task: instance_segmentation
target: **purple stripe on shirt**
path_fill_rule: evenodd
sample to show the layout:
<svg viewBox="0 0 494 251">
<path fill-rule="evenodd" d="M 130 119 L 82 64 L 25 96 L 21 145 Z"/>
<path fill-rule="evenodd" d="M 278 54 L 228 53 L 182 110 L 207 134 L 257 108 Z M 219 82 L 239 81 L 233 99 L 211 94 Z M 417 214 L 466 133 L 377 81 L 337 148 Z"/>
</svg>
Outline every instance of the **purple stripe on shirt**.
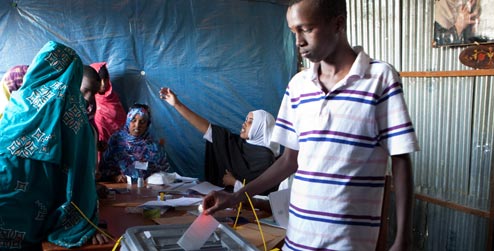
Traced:
<svg viewBox="0 0 494 251">
<path fill-rule="evenodd" d="M 312 172 L 300 170 L 299 170 L 295 173 L 297 174 L 301 174 L 315 176 L 341 179 L 354 180 L 365 180 L 378 181 L 382 181 L 385 179 L 384 176 L 353 176 L 337 174 L 324 173 L 320 172 Z"/>
<path fill-rule="evenodd" d="M 280 127 L 287 130 L 295 133 L 295 129 L 294 131 L 293 127 L 290 127 L 284 124 L 279 123 L 275 123 L 275 126 Z"/>
<path fill-rule="evenodd" d="M 377 103 L 379 104 L 387 100 L 393 96 L 403 93 L 402 89 L 398 89 L 394 91 L 385 96 L 383 96 L 380 100 L 379 99 Z"/>
<path fill-rule="evenodd" d="M 376 188 L 380 188 L 384 187 L 384 182 L 378 182 L 380 183 L 372 182 L 358 182 L 352 181 L 354 182 L 331 180 L 333 179 L 324 179 L 308 178 L 301 176 L 295 176 L 294 179 L 312 183 L 327 184 L 339 186 L 348 186 L 361 187 Z"/>
<path fill-rule="evenodd" d="M 382 61 L 376 60 L 372 60 L 371 59 L 370 64 L 376 64 L 385 63 Z"/>
<path fill-rule="evenodd" d="M 402 124 L 387 128 L 380 131 L 379 133 L 382 134 L 392 131 L 408 127 L 411 127 L 412 125 L 411 121 L 406 123 Z"/>
<path fill-rule="evenodd" d="M 365 143 L 348 140 L 341 139 L 328 137 L 305 137 L 307 138 L 303 138 L 299 139 L 299 143 L 308 142 L 312 141 L 313 142 L 332 142 L 342 144 L 352 145 L 361 147 L 370 148 L 374 148 L 378 146 L 378 145 L 377 141 L 369 143 Z"/>
<path fill-rule="evenodd" d="M 302 98 L 312 97 L 319 96 L 320 96 L 324 93 L 320 92 L 315 92 L 313 93 L 308 93 L 302 94 L 298 97 L 290 99 L 291 102 L 294 103 L 292 102 L 297 102 Z"/>
<path fill-rule="evenodd" d="M 396 82 L 390 85 L 386 88 L 383 90 L 382 95 L 383 96 L 392 89 L 396 88 L 400 88 L 401 90 L 402 86 L 402 83 L 398 82 Z"/>
<path fill-rule="evenodd" d="M 373 221 L 380 221 L 382 217 L 378 216 L 362 215 L 342 214 L 338 214 L 325 212 L 309 210 L 304 209 L 294 206 L 291 202 L 290 204 L 290 208 L 294 209 L 299 212 L 306 214 L 323 216 L 328 217 L 344 219 L 364 220 Z"/>
<path fill-rule="evenodd" d="M 376 101 L 374 100 L 370 100 L 362 98 L 358 98 L 346 96 L 333 96 L 326 98 L 329 100 L 341 100 L 357 102 L 365 104 L 376 105 Z"/>
<path fill-rule="evenodd" d="M 341 93 L 346 94 L 355 94 L 368 97 L 372 97 L 372 98 L 377 100 L 379 97 L 379 96 L 373 93 L 369 92 L 354 90 L 337 90 L 333 92 L 332 92 L 330 96 L 332 96 L 337 95 Z"/>
<path fill-rule="evenodd" d="M 277 117 L 276 121 L 282 123 L 280 124 L 284 124 L 288 125 L 293 126 L 293 122 L 292 124 L 291 122 L 284 119 L 278 118 Z"/>
<path fill-rule="evenodd" d="M 397 136 L 410 133 L 414 132 L 414 129 L 412 128 L 411 128 L 401 131 L 396 132 L 387 134 L 381 136 L 379 140 L 380 141 L 384 139 L 385 139 Z"/>
<path fill-rule="evenodd" d="M 302 132 L 299 137 L 303 137 L 309 135 L 331 135 L 340 136 L 348 138 L 355 139 L 370 141 L 376 141 L 377 139 L 377 137 L 372 137 L 361 135 L 355 135 L 341 132 L 326 130 L 311 130 L 313 131 Z"/>
</svg>

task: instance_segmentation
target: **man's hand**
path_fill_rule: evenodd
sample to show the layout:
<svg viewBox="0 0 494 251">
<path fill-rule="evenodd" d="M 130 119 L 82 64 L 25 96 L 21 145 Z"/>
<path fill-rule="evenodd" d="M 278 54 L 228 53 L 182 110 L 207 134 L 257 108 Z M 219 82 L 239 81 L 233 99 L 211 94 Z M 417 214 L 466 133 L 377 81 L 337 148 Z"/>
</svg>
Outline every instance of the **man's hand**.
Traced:
<svg viewBox="0 0 494 251">
<path fill-rule="evenodd" d="M 238 203 L 235 198 L 233 194 L 222 191 L 212 191 L 204 198 L 202 208 L 203 206 L 204 211 L 207 215 L 211 215 L 220 210 L 231 207 L 235 206 Z"/>
</svg>

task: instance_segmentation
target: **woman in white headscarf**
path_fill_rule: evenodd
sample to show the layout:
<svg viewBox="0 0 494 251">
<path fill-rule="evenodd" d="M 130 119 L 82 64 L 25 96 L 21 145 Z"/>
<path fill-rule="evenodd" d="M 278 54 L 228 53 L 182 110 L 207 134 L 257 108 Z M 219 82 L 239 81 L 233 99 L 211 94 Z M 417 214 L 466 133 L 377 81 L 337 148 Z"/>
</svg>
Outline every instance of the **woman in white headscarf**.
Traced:
<svg viewBox="0 0 494 251">
<path fill-rule="evenodd" d="M 173 92 L 168 88 L 162 88 L 160 91 L 160 98 L 165 100 L 172 106 L 190 123 L 204 135 L 203 137 L 206 141 L 205 177 L 208 182 L 220 186 L 226 185 L 227 186 L 234 185 L 229 182 L 224 182 L 229 175 L 233 176 L 235 180 L 247 183 L 259 176 L 274 162 L 279 153 L 280 148 L 278 144 L 270 141 L 272 131 L 274 127 L 275 123 L 274 117 L 269 113 L 263 110 L 258 110 L 249 112 L 239 134 L 235 134 L 220 126 L 212 124 L 207 120 L 197 114 L 181 103 Z M 277 189 L 278 184 L 273 184 L 273 189 L 266 192 L 268 193 Z"/>
<path fill-rule="evenodd" d="M 251 112 L 253 117 L 252 125 L 248 133 L 248 137 L 247 142 L 254 145 L 264 146 L 272 150 L 277 157 L 279 154 L 279 144 L 271 142 L 271 137 L 273 129 L 275 125 L 275 120 L 273 116 L 269 113 L 263 110 L 256 110 Z"/>
<path fill-rule="evenodd" d="M 472 41 L 467 40 L 475 35 L 474 25 L 479 21 L 480 5 L 477 0 L 437 0 L 435 6 L 434 40 L 436 45 L 455 44 L 462 44 Z"/>
</svg>

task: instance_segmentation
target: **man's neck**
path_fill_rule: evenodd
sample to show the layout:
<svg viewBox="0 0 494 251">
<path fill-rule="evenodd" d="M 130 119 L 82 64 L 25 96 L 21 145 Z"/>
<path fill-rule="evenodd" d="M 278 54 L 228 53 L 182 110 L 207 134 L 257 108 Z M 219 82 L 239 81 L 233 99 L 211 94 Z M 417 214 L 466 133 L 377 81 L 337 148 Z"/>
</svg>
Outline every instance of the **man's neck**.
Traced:
<svg viewBox="0 0 494 251">
<path fill-rule="evenodd" d="M 318 70 L 318 77 L 321 84 L 322 90 L 326 93 L 330 92 L 332 88 L 348 74 L 357 56 L 357 55 L 350 47 L 349 50 L 343 52 L 338 56 L 334 57 L 331 61 L 327 60 L 320 61 L 320 66 Z"/>
</svg>

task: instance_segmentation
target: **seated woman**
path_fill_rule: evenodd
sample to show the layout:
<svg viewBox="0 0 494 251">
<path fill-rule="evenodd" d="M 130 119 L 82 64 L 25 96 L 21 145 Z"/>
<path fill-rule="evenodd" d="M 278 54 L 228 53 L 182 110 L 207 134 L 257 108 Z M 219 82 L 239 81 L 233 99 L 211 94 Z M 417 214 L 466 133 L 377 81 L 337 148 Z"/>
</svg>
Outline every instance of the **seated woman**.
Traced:
<svg viewBox="0 0 494 251">
<path fill-rule="evenodd" d="M 190 123 L 204 135 L 203 137 L 207 140 L 206 146 L 205 177 L 207 181 L 219 186 L 230 185 L 223 182 L 223 177 L 229 173 L 237 180 L 248 183 L 263 173 L 275 160 L 279 153 L 279 144 L 270 141 L 270 137 L 275 124 L 275 120 L 271 114 L 263 110 L 258 110 L 249 112 L 241 128 L 240 135 L 231 133 L 225 128 L 212 124 L 192 111 L 178 100 L 175 94 L 168 88 L 162 88 L 160 91 L 160 97 L 166 101 L 172 106 Z M 266 192 L 268 193 L 277 189 L 277 184 L 273 184 L 273 189 Z"/>
<path fill-rule="evenodd" d="M 83 70 L 83 66 L 79 57 L 72 49 L 55 42 L 48 42 L 37 54 L 25 75 L 23 84 L 10 99 L 0 123 L 0 223 L 1 233 L 0 250 L 10 249 L 23 250 L 39 250 L 42 241 L 47 240 L 57 245 L 69 248 L 81 246 L 95 236 L 95 230 L 85 217 L 94 223 L 98 223 L 97 199 L 94 175 L 94 165 L 96 157 L 94 134 L 86 113 L 86 102 L 80 92 Z M 109 240 L 98 235 L 92 242 L 106 242 Z"/>
<path fill-rule="evenodd" d="M 130 176 L 134 179 L 141 177 L 146 178 L 156 172 L 168 170 L 169 166 L 163 145 L 159 144 L 152 139 L 149 134 L 149 128 L 151 121 L 151 115 L 148 105 L 136 104 L 129 108 L 126 121 L 125 126 L 110 137 L 107 148 L 100 163 L 100 171 L 102 175 L 102 180 L 107 180 L 115 182 L 126 182 L 126 176 Z"/>
</svg>

